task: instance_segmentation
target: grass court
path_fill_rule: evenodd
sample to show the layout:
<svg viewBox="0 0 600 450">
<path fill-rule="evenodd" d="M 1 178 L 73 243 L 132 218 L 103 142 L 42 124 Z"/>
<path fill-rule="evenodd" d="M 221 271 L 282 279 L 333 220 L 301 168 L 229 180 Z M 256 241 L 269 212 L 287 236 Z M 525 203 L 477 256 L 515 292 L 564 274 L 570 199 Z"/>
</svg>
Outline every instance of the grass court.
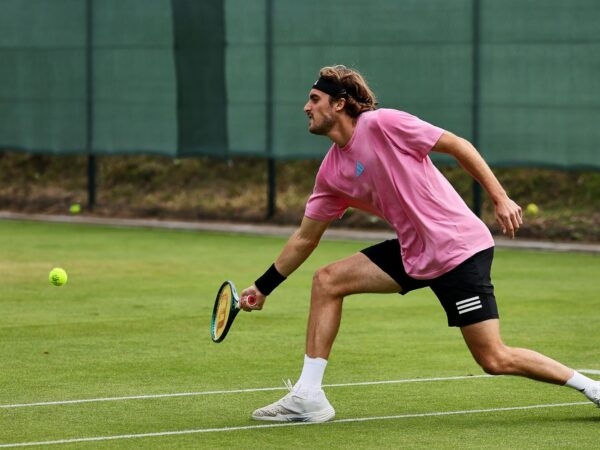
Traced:
<svg viewBox="0 0 600 450">
<path fill-rule="evenodd" d="M 317 267 L 360 250 L 371 242 L 325 240 L 302 267 L 271 295 L 263 312 L 241 313 L 224 343 L 214 345 L 209 338 L 209 324 L 215 292 L 223 279 L 233 279 L 240 290 L 248 285 L 271 264 L 286 239 L 277 237 L 10 221 L 0 221 L 0 390 L 0 447 L 82 449 L 249 448 L 374 449 L 597 448 L 600 411 L 574 390 L 517 378 L 486 376 L 471 358 L 457 330 L 447 328 L 444 312 L 428 289 L 405 295 L 360 295 L 346 298 L 342 325 L 325 377 L 326 393 L 337 413 L 331 423 L 313 425 L 252 422 L 250 412 L 285 395 L 282 378 L 295 380 L 301 371 L 311 275 Z M 599 379 L 600 259 L 599 255 L 497 249 L 493 272 L 504 338 L 509 345 L 530 347 Z M 63 267 L 70 277 L 65 287 L 50 286 L 47 277 L 51 267 Z"/>
</svg>

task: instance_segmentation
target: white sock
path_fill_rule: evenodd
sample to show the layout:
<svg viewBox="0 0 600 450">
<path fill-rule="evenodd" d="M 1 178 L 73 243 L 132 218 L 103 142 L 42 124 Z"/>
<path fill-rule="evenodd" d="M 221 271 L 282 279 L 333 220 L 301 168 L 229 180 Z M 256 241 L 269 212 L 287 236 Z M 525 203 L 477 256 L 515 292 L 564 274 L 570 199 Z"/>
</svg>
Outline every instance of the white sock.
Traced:
<svg viewBox="0 0 600 450">
<path fill-rule="evenodd" d="M 583 393 L 587 387 L 591 384 L 595 382 L 595 381 L 587 377 L 576 371 L 574 371 L 574 375 L 564 384 L 567 386 L 577 390 Z"/>
<path fill-rule="evenodd" d="M 327 360 L 320 358 L 311 358 L 305 355 L 304 360 L 304 365 L 299 379 L 293 388 L 303 387 L 301 388 L 313 391 L 311 390 L 321 390 L 322 382 L 327 364 Z"/>
</svg>

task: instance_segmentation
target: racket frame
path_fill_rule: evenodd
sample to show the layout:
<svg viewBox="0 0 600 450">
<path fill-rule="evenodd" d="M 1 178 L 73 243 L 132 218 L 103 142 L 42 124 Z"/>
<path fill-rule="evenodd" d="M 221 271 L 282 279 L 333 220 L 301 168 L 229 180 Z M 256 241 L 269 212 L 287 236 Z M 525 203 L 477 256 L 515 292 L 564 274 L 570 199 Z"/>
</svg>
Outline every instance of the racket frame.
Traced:
<svg viewBox="0 0 600 450">
<path fill-rule="evenodd" d="M 240 299 L 237 293 L 234 282 L 230 280 L 226 280 L 221 285 L 217 293 L 214 304 L 211 319 L 210 334 L 213 342 L 218 343 L 223 341 L 227 335 L 236 317 L 240 310 Z M 248 296 L 247 301 L 252 305 L 255 301 L 254 296 Z M 223 295 L 229 289 L 231 293 L 228 300 Z M 221 308 L 221 303 L 227 301 L 227 305 Z M 222 330 L 221 334 L 217 337 L 217 331 Z"/>
</svg>

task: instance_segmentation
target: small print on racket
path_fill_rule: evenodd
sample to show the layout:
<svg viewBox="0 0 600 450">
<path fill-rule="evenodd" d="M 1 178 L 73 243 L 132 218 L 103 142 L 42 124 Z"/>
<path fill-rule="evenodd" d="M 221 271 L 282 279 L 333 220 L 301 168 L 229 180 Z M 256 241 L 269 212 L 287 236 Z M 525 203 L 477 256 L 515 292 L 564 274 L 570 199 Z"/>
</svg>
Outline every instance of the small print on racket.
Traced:
<svg viewBox="0 0 600 450">
<path fill-rule="evenodd" d="M 216 343 L 223 341 L 227 335 L 233 322 L 240 310 L 240 300 L 233 282 L 228 280 L 224 282 L 219 289 L 214 304 L 211 320 L 211 339 Z M 253 305 L 256 301 L 255 296 L 249 296 L 245 298 L 249 305 Z"/>
</svg>

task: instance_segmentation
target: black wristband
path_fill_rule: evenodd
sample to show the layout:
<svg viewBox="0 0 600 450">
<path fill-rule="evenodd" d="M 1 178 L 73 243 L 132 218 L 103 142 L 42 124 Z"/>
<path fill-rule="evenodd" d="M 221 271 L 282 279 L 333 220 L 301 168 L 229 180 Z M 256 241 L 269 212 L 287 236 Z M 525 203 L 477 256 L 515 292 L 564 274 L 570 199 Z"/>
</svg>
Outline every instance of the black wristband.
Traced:
<svg viewBox="0 0 600 450">
<path fill-rule="evenodd" d="M 288 278 L 279 273 L 274 264 L 272 264 L 266 272 L 260 277 L 256 280 L 254 284 L 263 295 L 267 296 L 278 286 L 284 281 Z"/>
</svg>

